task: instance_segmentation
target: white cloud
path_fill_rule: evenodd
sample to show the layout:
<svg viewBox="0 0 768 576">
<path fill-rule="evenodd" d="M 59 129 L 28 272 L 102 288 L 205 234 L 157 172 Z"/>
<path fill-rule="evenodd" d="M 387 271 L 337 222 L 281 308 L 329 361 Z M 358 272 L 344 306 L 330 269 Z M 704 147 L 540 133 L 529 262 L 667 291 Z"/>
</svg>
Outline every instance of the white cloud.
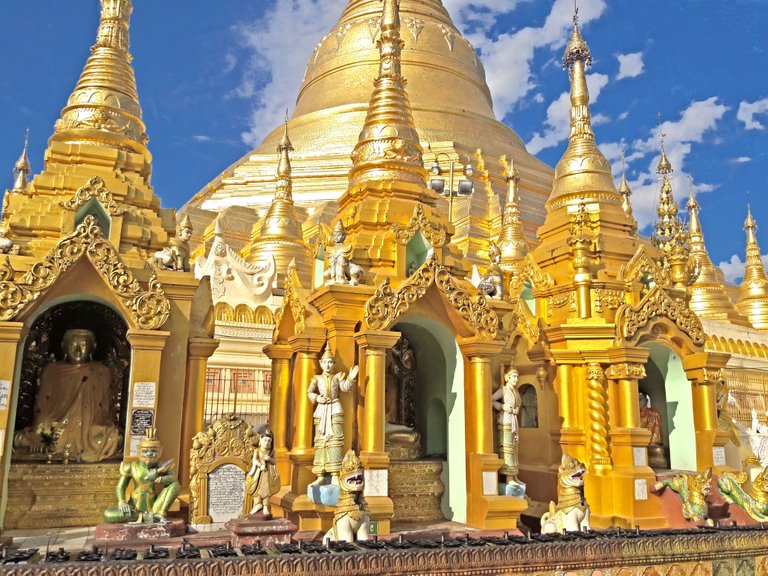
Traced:
<svg viewBox="0 0 768 576">
<path fill-rule="evenodd" d="M 745 270 L 745 262 L 741 260 L 740 255 L 732 255 L 729 261 L 720 262 L 719 266 L 725 276 L 726 280 L 736 283 L 740 283 L 744 276 Z M 764 266 L 768 267 L 768 254 L 761 256 Z"/>
<path fill-rule="evenodd" d="M 737 118 L 744 123 L 746 130 L 762 130 L 766 128 L 766 126 L 754 118 L 755 115 L 768 113 L 768 97 L 751 103 L 746 101 L 741 101 L 737 114 Z"/>
<path fill-rule="evenodd" d="M 456 25 L 461 31 L 471 27 L 478 27 L 485 31 L 495 23 L 497 16 L 511 12 L 521 3 L 529 0 L 472 0 L 468 3 L 467 0 L 443 0 L 444 5 L 451 15 Z"/>
<path fill-rule="evenodd" d="M 747 163 L 752 161 L 752 158 L 747 156 L 741 156 L 729 160 L 729 163 L 738 164 Z"/>
<path fill-rule="evenodd" d="M 196 135 L 192 135 L 192 139 L 197 142 L 202 142 L 200 143 L 209 142 L 213 140 L 210 136 L 202 134 L 198 134 Z"/>
<path fill-rule="evenodd" d="M 225 54 L 225 64 L 223 72 L 225 74 L 227 74 L 235 69 L 238 63 L 236 55 L 231 51 Z"/>
<path fill-rule="evenodd" d="M 541 150 L 555 146 L 568 138 L 570 121 L 570 92 L 564 92 L 548 106 L 543 132 L 536 132 L 526 146 L 530 154 L 538 154 Z M 602 90 L 607 84 L 609 79 L 607 75 L 596 73 L 587 75 L 587 83 L 589 90 L 591 103 L 596 102 Z M 593 117 L 593 124 L 600 124 L 609 120 L 605 115 L 598 115 Z"/>
<path fill-rule="evenodd" d="M 279 0 L 257 21 L 237 27 L 237 31 L 243 44 L 251 53 L 248 63 L 239 87 L 233 93 L 234 97 L 255 98 L 254 107 L 248 123 L 248 131 L 242 135 L 244 142 L 252 146 L 258 145 L 269 130 L 281 122 L 287 109 L 294 105 L 306 63 L 316 44 L 334 25 L 348 0 Z"/>
<path fill-rule="evenodd" d="M 637 52 L 635 53 L 631 53 L 619 55 L 617 57 L 620 68 L 616 79 L 619 80 L 627 78 L 633 78 L 641 75 L 644 71 L 643 52 Z"/>
<path fill-rule="evenodd" d="M 681 114 L 679 120 L 663 122 L 661 130 L 665 135 L 665 148 L 669 159 L 675 171 L 671 178 L 675 197 L 682 208 L 689 193 L 688 175 L 685 171 L 685 162 L 692 150 L 692 144 L 703 142 L 708 133 L 716 129 L 718 122 L 729 108 L 719 103 L 716 96 L 702 101 L 693 101 Z M 633 212 L 642 230 L 653 221 L 659 193 L 659 184 L 656 169 L 659 159 L 659 128 L 655 127 L 647 139 L 633 142 L 627 156 L 627 163 L 642 160 L 653 154 L 652 158 L 638 176 L 629 182 L 633 192 L 632 200 Z M 717 188 L 715 184 L 695 183 L 696 192 L 708 192 Z"/>
<path fill-rule="evenodd" d="M 618 120 L 624 121 L 629 115 L 629 113 L 628 111 L 624 111 L 618 115 Z"/>
<path fill-rule="evenodd" d="M 514 32 L 491 37 L 486 30 L 474 31 L 467 36 L 479 50 L 486 68 L 488 81 L 494 100 L 494 106 L 497 117 L 502 119 L 514 109 L 515 105 L 537 86 L 536 79 L 531 67 L 536 51 L 541 48 L 556 49 L 565 45 L 572 25 L 573 0 L 556 0 L 542 27 L 527 27 Z M 605 0 L 580 0 L 579 5 L 579 15 L 582 26 L 600 17 L 606 7 Z M 484 5 L 504 5 L 508 7 L 517 3 L 509 0 L 481 0 Z M 445 5 L 460 5 L 462 0 L 452 0 Z"/>
</svg>

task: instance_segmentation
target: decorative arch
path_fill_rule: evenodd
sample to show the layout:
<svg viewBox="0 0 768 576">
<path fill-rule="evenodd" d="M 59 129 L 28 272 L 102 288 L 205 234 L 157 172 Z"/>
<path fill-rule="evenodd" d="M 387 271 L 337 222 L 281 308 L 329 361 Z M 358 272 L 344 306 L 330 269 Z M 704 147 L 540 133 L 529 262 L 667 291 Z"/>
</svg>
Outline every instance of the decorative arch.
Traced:
<svg viewBox="0 0 768 576">
<path fill-rule="evenodd" d="M 253 312 L 250 307 L 244 304 L 240 304 L 236 306 L 234 311 L 235 321 L 239 323 L 252 324 L 254 323 L 254 317 Z"/>
<path fill-rule="evenodd" d="M 544 289 L 554 287 L 554 282 L 551 276 L 542 270 L 536 262 L 530 252 L 520 263 L 516 265 L 509 283 L 509 294 L 513 297 L 519 297 L 525 289 L 527 284 L 529 284 L 534 295 Z"/>
<path fill-rule="evenodd" d="M 114 246 L 105 237 L 95 218 L 89 214 L 73 233 L 62 238 L 43 260 L 38 262 L 18 281 L 13 281 L 13 273 L 8 260 L 0 267 L 0 321 L 12 321 L 20 317 L 42 294 L 46 293 L 59 277 L 73 267 L 81 258 L 86 257 L 121 303 L 138 327 L 148 330 L 156 330 L 164 325 L 170 314 L 170 303 L 155 274 L 150 277 L 147 290 L 143 289 L 123 262 Z"/>
<path fill-rule="evenodd" d="M 422 298 L 430 287 L 434 285 L 475 334 L 495 339 L 498 332 L 499 319 L 495 311 L 489 305 L 484 295 L 471 295 L 469 291 L 460 288 L 458 283 L 448 270 L 437 262 L 434 253 L 416 272 L 395 291 L 391 287 L 389 279 L 387 277 L 366 304 L 365 323 L 371 329 L 384 330 L 393 325 L 397 319 L 408 310 L 413 303 Z"/>
<path fill-rule="evenodd" d="M 262 305 L 257 307 L 254 312 L 254 323 L 262 325 L 272 325 L 274 322 L 274 316 L 271 310 L 267 307 Z"/>
<path fill-rule="evenodd" d="M 620 268 L 617 279 L 626 282 L 630 290 L 635 282 L 640 282 L 644 276 L 649 276 L 658 287 L 667 287 L 669 284 L 669 279 L 667 271 L 659 266 L 655 260 L 648 254 L 646 246 L 641 244 L 632 259 Z"/>
<path fill-rule="evenodd" d="M 220 302 L 215 305 L 215 317 L 217 321 L 231 322 L 235 322 L 235 311 L 228 303 L 224 302 Z"/>
<path fill-rule="evenodd" d="M 413 238 L 417 232 L 421 232 L 427 242 L 434 248 L 438 248 L 443 247 L 447 239 L 447 234 L 445 228 L 442 224 L 430 221 L 424 212 L 422 204 L 419 203 L 415 206 L 412 217 L 405 226 L 396 223 L 392 225 L 392 231 L 397 241 L 403 245 L 407 245 Z"/>
</svg>

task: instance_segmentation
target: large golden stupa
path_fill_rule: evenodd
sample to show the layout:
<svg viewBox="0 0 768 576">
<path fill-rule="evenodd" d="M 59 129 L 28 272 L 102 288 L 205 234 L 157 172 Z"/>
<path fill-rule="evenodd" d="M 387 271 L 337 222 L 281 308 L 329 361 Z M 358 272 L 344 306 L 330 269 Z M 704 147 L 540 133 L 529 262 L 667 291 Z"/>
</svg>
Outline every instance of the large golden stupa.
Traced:
<svg viewBox="0 0 768 576">
<path fill-rule="evenodd" d="M 402 0 L 401 9 L 404 33 L 403 68 L 408 84 L 414 118 L 425 151 L 423 159 L 428 170 L 437 158 L 445 179 L 449 179 L 452 161 L 455 181 L 465 177 L 464 166 L 472 164 L 475 193 L 468 197 L 454 199 L 453 220 L 457 230 L 454 242 L 476 263 L 487 248 L 487 242 L 479 240 L 497 232 L 506 191 L 505 168 L 498 162 L 501 156 L 513 158 L 522 178 L 520 185 L 526 234 L 532 239 L 544 216 L 544 203 L 551 187 L 552 169 L 527 152 L 518 134 L 495 118 L 484 69 L 474 47 L 458 31 L 440 0 Z M 352 164 L 350 154 L 364 121 L 378 62 L 376 42 L 379 35 L 380 7 L 379 0 L 350 0 L 336 25 L 317 46 L 310 58 L 289 126 L 295 150 L 293 158 L 293 195 L 298 206 L 326 223 L 336 210 L 323 207 L 338 200 L 347 185 L 347 175 Z M 247 243 L 250 231 L 247 214 L 240 209 L 227 216 L 228 207 L 254 207 L 262 217 L 274 191 L 275 151 L 284 129 L 277 125 L 257 148 L 239 160 L 194 196 L 182 210 L 190 214 L 199 232 L 209 225 L 207 240 L 211 238 L 213 214 L 200 214 L 191 208 L 222 213 L 222 225 L 232 231 L 227 240 L 238 250 Z M 305 233 L 311 237 L 314 228 L 305 225 Z"/>
</svg>

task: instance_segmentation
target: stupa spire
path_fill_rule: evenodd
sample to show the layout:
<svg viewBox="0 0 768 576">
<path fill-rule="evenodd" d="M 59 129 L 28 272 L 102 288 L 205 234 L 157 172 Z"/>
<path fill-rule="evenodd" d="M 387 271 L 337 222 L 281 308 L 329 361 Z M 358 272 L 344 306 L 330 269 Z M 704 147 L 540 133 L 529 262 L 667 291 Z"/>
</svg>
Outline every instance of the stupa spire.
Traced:
<svg viewBox="0 0 768 576">
<path fill-rule="evenodd" d="M 277 188 L 275 198 L 280 197 L 292 202 L 292 170 L 290 158 L 290 152 L 294 151 L 289 135 L 287 113 L 286 117 L 284 130 L 284 134 L 279 143 L 277 149 L 279 157 L 279 162 L 277 172 Z"/>
<path fill-rule="evenodd" d="M 699 216 L 700 207 L 691 181 L 690 197 L 686 207 L 689 215 L 690 255 L 699 270 L 699 275 L 689 288 L 690 300 L 690 306 L 701 318 L 727 320 L 735 324 L 744 325 L 749 324 L 745 317 L 739 313 L 726 291 L 724 284 L 724 276 L 720 270 L 713 265 L 706 248 L 701 222 Z"/>
<path fill-rule="evenodd" d="M 591 52 L 579 29 L 578 8 L 576 8 L 573 20 L 573 28 L 563 56 L 563 67 L 568 71 L 571 83 L 570 94 L 570 131 L 568 148 L 556 167 L 553 190 L 548 203 L 549 208 L 564 203 L 578 205 L 593 196 L 603 202 L 607 201 L 621 205 L 622 200 L 615 187 L 609 163 L 595 143 L 595 137 L 592 125 L 589 103 L 590 99 L 586 76 L 586 71 L 593 61 Z"/>
<path fill-rule="evenodd" d="M 522 220 L 518 185 L 520 178 L 519 172 L 514 165 L 514 160 L 510 159 L 508 179 L 509 187 L 502 220 L 502 226 L 497 243 L 501 252 L 501 266 L 505 271 L 513 269 L 515 263 L 520 261 L 526 256 L 530 249 L 525 236 Z"/>
<path fill-rule="evenodd" d="M 148 140 L 137 93 L 134 71 L 131 64 L 132 58 L 129 52 L 129 24 L 132 7 L 131 0 L 101 0 L 101 15 L 96 42 L 77 84 L 57 122 L 51 140 L 75 143 L 86 142 L 107 145 L 139 153 L 147 153 L 146 144 Z"/>
<path fill-rule="evenodd" d="M 744 227 L 747 236 L 746 259 L 745 275 L 740 287 L 739 299 L 737 305 L 740 312 L 746 316 L 754 327 L 758 329 L 768 329 L 768 282 L 756 234 L 758 228 L 757 223 L 752 215 L 750 206 L 748 204 L 748 212 Z"/>
<path fill-rule="evenodd" d="M 28 177 L 31 172 L 31 167 L 28 158 L 29 130 L 27 128 L 24 147 L 21 155 L 14 165 L 13 171 L 14 175 L 14 182 L 12 190 L 14 192 L 26 192 L 28 187 Z"/>
<path fill-rule="evenodd" d="M 625 213 L 630 219 L 634 219 L 633 211 L 630 200 L 632 193 L 631 189 L 626 177 L 625 152 L 622 147 L 621 153 L 622 175 L 618 191 L 622 196 L 622 207 Z"/>
<path fill-rule="evenodd" d="M 349 174 L 349 188 L 352 189 L 365 182 L 406 182 L 421 185 L 426 183 L 427 173 L 423 166 L 422 149 L 414 122 L 410 103 L 401 67 L 401 55 L 404 44 L 401 35 L 399 8 L 400 0 L 384 0 L 379 37 L 377 41 L 380 57 L 378 76 L 374 83 L 374 90 L 370 99 L 365 123 L 352 154 L 353 166 Z"/>
</svg>

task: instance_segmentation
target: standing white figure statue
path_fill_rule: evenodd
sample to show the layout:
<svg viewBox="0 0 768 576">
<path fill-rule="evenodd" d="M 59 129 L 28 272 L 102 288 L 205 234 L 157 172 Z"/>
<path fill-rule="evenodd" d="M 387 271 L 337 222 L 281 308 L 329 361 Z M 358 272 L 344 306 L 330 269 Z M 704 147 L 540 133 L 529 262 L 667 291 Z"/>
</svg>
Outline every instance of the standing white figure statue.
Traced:
<svg viewBox="0 0 768 576">
<path fill-rule="evenodd" d="M 332 232 L 332 236 L 334 245 L 326 247 L 327 260 L 329 264 L 328 268 L 324 273 L 324 277 L 327 285 L 334 284 L 347 284 L 354 286 L 362 283 L 364 272 L 362 268 L 351 260 L 351 256 L 353 249 L 352 244 L 345 243 L 347 236 L 346 231 L 340 219 L 336 224 Z"/>
<path fill-rule="evenodd" d="M 326 476 L 331 474 L 333 484 L 338 484 L 338 475 L 342 465 L 344 437 L 343 432 L 343 410 L 339 397 L 341 392 L 348 392 L 355 383 L 359 369 L 357 365 L 351 368 L 348 378 L 343 372 L 334 374 L 335 361 L 330 346 L 326 345 L 325 351 L 320 361 L 322 372 L 311 379 L 307 392 L 310 402 L 316 406 L 313 416 L 314 422 L 314 453 L 313 472 L 318 478 L 309 485 L 314 486 L 324 483 Z"/>
<path fill-rule="evenodd" d="M 492 398 L 493 402 L 493 408 L 499 412 L 497 423 L 499 430 L 499 451 L 505 465 L 501 468 L 501 473 L 507 477 L 507 483 L 518 484 L 517 476 L 519 472 L 518 450 L 519 438 L 518 415 L 522 402 L 518 389 L 519 372 L 514 368 L 509 368 L 504 377 L 504 382 L 500 388 L 495 391 Z"/>
</svg>

